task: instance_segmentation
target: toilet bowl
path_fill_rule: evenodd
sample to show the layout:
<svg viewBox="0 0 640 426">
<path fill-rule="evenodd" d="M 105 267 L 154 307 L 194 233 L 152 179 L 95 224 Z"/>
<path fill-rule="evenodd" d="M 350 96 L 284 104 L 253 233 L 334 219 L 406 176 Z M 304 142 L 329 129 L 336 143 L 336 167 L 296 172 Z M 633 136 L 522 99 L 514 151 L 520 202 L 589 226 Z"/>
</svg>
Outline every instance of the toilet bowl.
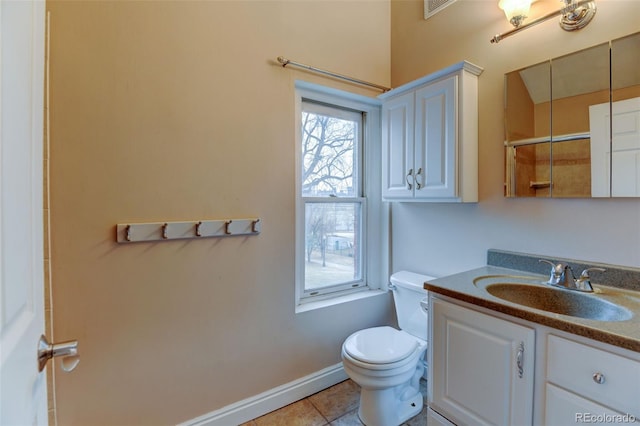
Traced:
<svg viewBox="0 0 640 426">
<path fill-rule="evenodd" d="M 426 364 L 424 360 L 427 344 L 427 333 L 428 327 L 426 305 L 420 303 L 429 294 L 423 288 L 423 283 L 433 277 L 402 271 L 392 275 L 391 282 L 398 321 L 400 330 L 387 326 L 369 328 L 355 332 L 346 339 L 342 346 L 341 356 L 346 374 L 361 387 L 360 403 L 358 413 L 361 421 L 368 426 L 397 426 L 419 413 L 423 406 L 423 398 L 419 388 L 419 380 L 423 375 Z"/>
</svg>

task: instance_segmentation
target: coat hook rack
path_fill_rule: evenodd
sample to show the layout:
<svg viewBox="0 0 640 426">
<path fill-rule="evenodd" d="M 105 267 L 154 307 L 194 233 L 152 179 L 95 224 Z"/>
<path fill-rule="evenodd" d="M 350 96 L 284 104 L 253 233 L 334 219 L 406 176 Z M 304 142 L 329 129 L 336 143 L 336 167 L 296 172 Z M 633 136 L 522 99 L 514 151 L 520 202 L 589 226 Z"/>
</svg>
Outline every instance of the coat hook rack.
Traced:
<svg viewBox="0 0 640 426">
<path fill-rule="evenodd" d="M 130 223 L 116 224 L 116 241 L 119 243 L 126 243 L 150 241 L 164 241 L 182 239 L 213 237 L 226 237 L 248 235 L 256 235 L 261 232 L 262 222 L 260 218 L 245 218 L 241 219 L 203 220 L 168 222 Z"/>
</svg>

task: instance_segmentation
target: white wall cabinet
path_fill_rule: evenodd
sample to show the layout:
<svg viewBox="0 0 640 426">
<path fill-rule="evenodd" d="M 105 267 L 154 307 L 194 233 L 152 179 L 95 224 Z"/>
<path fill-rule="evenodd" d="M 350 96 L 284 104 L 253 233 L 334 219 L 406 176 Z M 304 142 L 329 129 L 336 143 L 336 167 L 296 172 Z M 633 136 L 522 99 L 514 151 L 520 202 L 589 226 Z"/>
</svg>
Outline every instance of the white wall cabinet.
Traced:
<svg viewBox="0 0 640 426">
<path fill-rule="evenodd" d="M 433 297 L 429 308 L 432 313 L 432 341 L 429 347 L 431 356 L 431 376 L 428 381 L 430 388 L 430 407 L 456 424 L 481 425 L 523 425 L 532 424 L 533 408 L 534 358 L 535 334 L 533 329 L 453 304 Z"/>
<path fill-rule="evenodd" d="M 481 68 L 467 62 L 462 62 L 453 66 L 390 91 L 380 96 L 382 100 L 383 180 L 383 199 L 390 201 L 473 202 L 478 201 L 478 147 L 478 112 L 477 77 L 482 72 Z"/>
<path fill-rule="evenodd" d="M 632 423 L 640 418 L 640 353 L 631 351 L 560 331 L 437 295 L 431 292 L 429 297 L 430 335 L 429 353 L 428 402 L 433 417 L 439 419 L 435 424 L 476 425 L 529 425 L 534 424 L 557 425 L 584 423 L 610 424 L 615 423 Z M 522 343 L 524 351 L 519 351 Z"/>
</svg>

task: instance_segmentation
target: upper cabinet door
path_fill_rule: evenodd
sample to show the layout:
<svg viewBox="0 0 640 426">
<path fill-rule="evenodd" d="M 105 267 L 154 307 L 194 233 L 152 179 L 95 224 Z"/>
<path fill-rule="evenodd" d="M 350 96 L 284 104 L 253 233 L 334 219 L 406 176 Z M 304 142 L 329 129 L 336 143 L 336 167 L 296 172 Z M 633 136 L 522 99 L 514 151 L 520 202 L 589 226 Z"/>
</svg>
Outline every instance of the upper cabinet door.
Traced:
<svg viewBox="0 0 640 426">
<path fill-rule="evenodd" d="M 414 162 L 415 174 L 415 198 L 451 198 L 456 196 L 456 86 L 457 76 L 453 76 L 422 88 L 416 91 L 415 158 Z"/>
<path fill-rule="evenodd" d="M 382 106 L 382 138 L 383 150 L 382 157 L 383 171 L 382 175 L 383 181 L 383 197 L 389 199 L 403 199 L 412 197 L 415 184 L 414 179 L 415 172 L 413 163 L 414 151 L 414 93 L 410 92 L 390 99 Z"/>
</svg>

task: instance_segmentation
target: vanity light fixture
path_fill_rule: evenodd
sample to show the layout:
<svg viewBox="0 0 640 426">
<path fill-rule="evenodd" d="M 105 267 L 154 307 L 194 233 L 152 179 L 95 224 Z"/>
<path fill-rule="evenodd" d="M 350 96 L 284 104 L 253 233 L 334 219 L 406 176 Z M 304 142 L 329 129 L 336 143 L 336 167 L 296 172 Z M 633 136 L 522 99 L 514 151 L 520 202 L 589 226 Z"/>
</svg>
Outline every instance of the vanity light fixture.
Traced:
<svg viewBox="0 0 640 426">
<path fill-rule="evenodd" d="M 595 0 L 562 0 L 564 7 L 534 20 L 528 23 L 523 25 L 523 22 L 528 16 L 531 0 L 500 0 L 498 6 L 504 11 L 506 16 L 509 21 L 515 28 L 510 31 L 496 35 L 491 39 L 491 43 L 497 43 L 503 39 L 532 26 L 538 24 L 556 16 L 561 16 L 560 21 L 560 27 L 567 31 L 572 31 L 580 29 L 586 26 L 593 18 L 596 12 Z"/>
</svg>

